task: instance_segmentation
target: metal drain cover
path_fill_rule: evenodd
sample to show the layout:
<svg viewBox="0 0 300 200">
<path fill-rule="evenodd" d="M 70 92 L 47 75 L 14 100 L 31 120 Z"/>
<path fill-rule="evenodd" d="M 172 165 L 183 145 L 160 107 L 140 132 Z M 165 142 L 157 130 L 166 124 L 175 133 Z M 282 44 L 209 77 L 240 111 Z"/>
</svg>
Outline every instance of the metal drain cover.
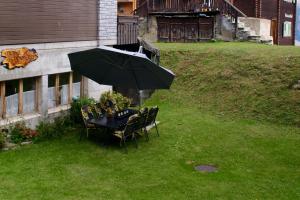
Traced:
<svg viewBox="0 0 300 200">
<path fill-rule="evenodd" d="M 195 166 L 195 170 L 203 172 L 217 172 L 218 170 L 216 166 L 210 165 L 197 165 L 199 166 Z"/>
</svg>

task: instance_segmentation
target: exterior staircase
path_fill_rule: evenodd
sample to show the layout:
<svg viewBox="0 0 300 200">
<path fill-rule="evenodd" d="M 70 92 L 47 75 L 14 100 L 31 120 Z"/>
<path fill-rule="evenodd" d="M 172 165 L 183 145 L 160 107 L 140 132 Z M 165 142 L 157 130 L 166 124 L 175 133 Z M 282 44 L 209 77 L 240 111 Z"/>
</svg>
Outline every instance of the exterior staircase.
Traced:
<svg viewBox="0 0 300 200">
<path fill-rule="evenodd" d="M 251 23 L 252 27 L 248 25 L 245 21 L 249 21 L 247 17 L 239 17 L 238 19 L 237 30 L 235 36 L 235 40 L 240 41 L 246 41 L 271 45 L 273 45 L 273 38 L 274 37 L 270 36 L 270 32 L 263 33 L 260 29 L 260 24 L 262 20 L 264 21 L 268 21 L 271 23 L 269 20 L 254 18 L 248 18 L 256 22 L 252 23 L 254 22 Z M 233 17 L 223 16 L 226 20 L 227 28 L 229 23 L 231 28 L 231 29 L 234 34 L 235 32 L 235 19 L 231 19 Z M 253 26 L 259 30 L 254 30 Z"/>
<path fill-rule="evenodd" d="M 238 27 L 237 36 L 237 40 L 242 41 L 248 41 L 253 42 L 266 44 L 271 45 L 273 45 L 273 37 L 269 35 L 261 35 L 256 33 L 256 31 L 252 30 L 251 27 L 247 26 L 244 22 L 238 20 Z"/>
<path fill-rule="evenodd" d="M 222 4 L 220 11 L 223 19 L 222 22 L 222 26 L 228 28 L 226 29 L 233 33 L 233 39 L 240 41 L 247 41 L 272 45 L 273 43 L 273 38 L 274 37 L 270 36 L 271 22 L 270 20 L 257 18 L 247 17 L 245 13 L 244 13 L 235 6 L 228 0 L 221 0 Z"/>
</svg>

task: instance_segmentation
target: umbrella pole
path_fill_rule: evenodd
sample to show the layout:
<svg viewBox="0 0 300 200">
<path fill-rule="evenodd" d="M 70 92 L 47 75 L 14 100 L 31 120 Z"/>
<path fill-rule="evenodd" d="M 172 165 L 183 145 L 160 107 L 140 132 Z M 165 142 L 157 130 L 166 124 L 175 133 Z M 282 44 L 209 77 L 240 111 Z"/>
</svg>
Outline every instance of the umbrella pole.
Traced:
<svg viewBox="0 0 300 200">
<path fill-rule="evenodd" d="M 140 91 L 139 89 L 139 109 L 141 109 L 141 105 L 143 104 L 142 93 L 141 89 Z"/>
</svg>

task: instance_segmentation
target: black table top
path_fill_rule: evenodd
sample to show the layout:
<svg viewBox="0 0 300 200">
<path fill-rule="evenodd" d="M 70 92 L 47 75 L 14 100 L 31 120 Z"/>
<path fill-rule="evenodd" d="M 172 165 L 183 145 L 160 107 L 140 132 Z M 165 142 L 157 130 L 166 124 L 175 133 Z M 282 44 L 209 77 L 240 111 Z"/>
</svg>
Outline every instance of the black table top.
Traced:
<svg viewBox="0 0 300 200">
<path fill-rule="evenodd" d="M 108 117 L 105 115 L 102 117 L 98 119 L 92 119 L 88 121 L 89 123 L 94 124 L 98 127 L 100 127 L 112 129 L 116 130 L 117 129 L 121 128 L 125 126 L 130 116 L 138 112 L 130 109 L 130 114 L 121 118 L 112 117 Z"/>
</svg>

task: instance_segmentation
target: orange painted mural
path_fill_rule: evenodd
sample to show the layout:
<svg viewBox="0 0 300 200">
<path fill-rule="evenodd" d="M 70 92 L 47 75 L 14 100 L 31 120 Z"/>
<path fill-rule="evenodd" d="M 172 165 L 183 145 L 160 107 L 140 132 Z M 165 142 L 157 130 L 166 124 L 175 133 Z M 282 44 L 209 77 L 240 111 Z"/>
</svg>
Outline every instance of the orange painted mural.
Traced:
<svg viewBox="0 0 300 200">
<path fill-rule="evenodd" d="M 38 55 L 35 49 L 30 49 L 23 47 L 24 48 L 14 49 L 8 49 L 4 50 L 1 52 L 1 56 L 4 57 L 4 61 L 2 63 L 9 69 L 13 69 L 22 67 L 22 68 L 26 67 L 29 63 L 35 61 L 38 57 Z"/>
</svg>

